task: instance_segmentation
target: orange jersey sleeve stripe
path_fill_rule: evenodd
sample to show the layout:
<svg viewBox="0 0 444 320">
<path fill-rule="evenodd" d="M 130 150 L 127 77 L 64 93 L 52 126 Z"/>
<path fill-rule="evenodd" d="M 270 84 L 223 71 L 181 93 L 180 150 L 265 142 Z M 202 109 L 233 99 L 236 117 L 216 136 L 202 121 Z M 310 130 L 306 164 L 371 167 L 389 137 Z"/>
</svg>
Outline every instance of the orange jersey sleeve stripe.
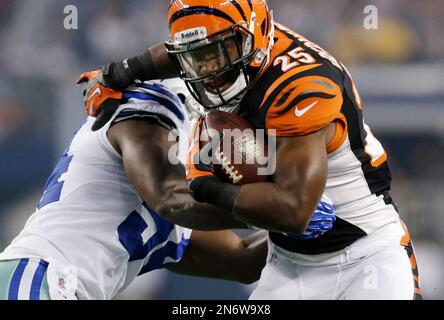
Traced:
<svg viewBox="0 0 444 320">
<path fill-rule="evenodd" d="M 295 68 L 279 77 L 270 87 L 267 91 L 261 103 L 261 108 L 267 100 L 276 89 L 283 83 L 290 78 L 299 74 L 300 73 L 319 67 L 322 64 L 316 64 L 314 65 L 307 65 Z"/>
</svg>

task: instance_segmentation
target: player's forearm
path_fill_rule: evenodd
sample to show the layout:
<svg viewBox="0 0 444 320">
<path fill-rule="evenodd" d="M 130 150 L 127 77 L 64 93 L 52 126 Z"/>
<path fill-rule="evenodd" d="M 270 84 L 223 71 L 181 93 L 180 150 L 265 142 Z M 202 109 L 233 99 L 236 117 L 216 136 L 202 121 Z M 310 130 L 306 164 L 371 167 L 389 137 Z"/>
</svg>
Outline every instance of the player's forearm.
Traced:
<svg viewBox="0 0 444 320">
<path fill-rule="evenodd" d="M 151 47 L 148 51 L 152 57 L 154 72 L 157 77 L 152 79 L 166 79 L 178 77 L 179 75 L 175 66 L 168 55 L 166 49 L 165 45 L 163 42 Z M 150 79 L 139 79 L 142 80 L 152 80 Z"/>
<path fill-rule="evenodd" d="M 302 233 L 305 231 L 311 215 L 316 205 L 307 205 L 311 200 L 306 201 L 305 196 L 302 191 L 298 197 L 296 189 L 291 195 L 286 194 L 276 183 L 260 183 L 244 185 L 243 187 L 221 182 L 217 177 L 203 177 L 205 178 L 195 179 L 190 187 L 193 191 L 194 198 L 199 202 L 208 203 L 220 208 L 233 212 L 234 218 L 249 225 L 276 232 L 281 232 Z"/>
<path fill-rule="evenodd" d="M 145 81 L 157 79 L 164 79 L 173 78 L 178 76 L 177 71 L 173 63 L 168 56 L 164 43 L 159 43 L 141 54 L 137 56 L 118 62 L 114 62 L 104 68 L 104 79 L 108 86 L 115 88 L 125 88 L 133 84 L 135 80 Z"/>
<path fill-rule="evenodd" d="M 315 207 L 306 206 L 302 201 L 295 200 L 297 196 L 292 195 L 291 200 L 277 184 L 273 183 L 259 183 L 257 184 L 246 185 L 241 188 L 234 205 L 233 214 L 236 219 L 245 223 L 251 225 L 268 230 L 278 232 L 302 233 L 306 230 L 310 215 L 313 211 Z"/>
<path fill-rule="evenodd" d="M 266 261 L 267 249 L 267 235 L 265 231 L 259 232 L 242 239 L 229 231 L 222 232 L 193 232 L 190 243 L 181 262 L 170 269 L 174 272 L 188 275 L 222 279 L 236 281 L 248 284 L 252 283 L 258 280 Z"/>
</svg>

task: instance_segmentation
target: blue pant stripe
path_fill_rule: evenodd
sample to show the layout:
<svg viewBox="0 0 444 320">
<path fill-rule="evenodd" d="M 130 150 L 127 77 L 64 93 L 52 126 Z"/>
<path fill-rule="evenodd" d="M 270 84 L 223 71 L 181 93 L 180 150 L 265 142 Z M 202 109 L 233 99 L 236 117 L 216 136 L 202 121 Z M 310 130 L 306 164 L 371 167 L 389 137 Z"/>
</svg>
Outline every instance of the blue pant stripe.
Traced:
<svg viewBox="0 0 444 320">
<path fill-rule="evenodd" d="M 18 300 L 18 294 L 21 280 L 26 267 L 29 261 L 29 259 L 21 259 L 15 271 L 10 283 L 8 299 L 11 300 Z"/>
<path fill-rule="evenodd" d="M 47 269 L 49 265 L 47 261 L 41 260 L 32 280 L 30 296 L 30 300 L 40 300 L 40 293 L 43 280 Z"/>
</svg>

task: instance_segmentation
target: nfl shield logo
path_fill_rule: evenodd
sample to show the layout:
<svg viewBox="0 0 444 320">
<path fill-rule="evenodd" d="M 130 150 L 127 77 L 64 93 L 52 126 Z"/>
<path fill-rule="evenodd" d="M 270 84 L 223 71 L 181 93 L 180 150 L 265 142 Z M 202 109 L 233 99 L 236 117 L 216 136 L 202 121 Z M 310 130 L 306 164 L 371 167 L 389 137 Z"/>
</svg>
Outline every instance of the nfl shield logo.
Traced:
<svg viewBox="0 0 444 320">
<path fill-rule="evenodd" d="M 58 287 L 61 289 L 66 289 L 65 286 L 65 280 L 63 278 L 59 277 L 58 280 Z"/>
<path fill-rule="evenodd" d="M 276 254 L 274 252 L 270 257 L 268 261 L 269 264 L 272 265 L 276 265 L 278 261 L 278 258 Z"/>
</svg>

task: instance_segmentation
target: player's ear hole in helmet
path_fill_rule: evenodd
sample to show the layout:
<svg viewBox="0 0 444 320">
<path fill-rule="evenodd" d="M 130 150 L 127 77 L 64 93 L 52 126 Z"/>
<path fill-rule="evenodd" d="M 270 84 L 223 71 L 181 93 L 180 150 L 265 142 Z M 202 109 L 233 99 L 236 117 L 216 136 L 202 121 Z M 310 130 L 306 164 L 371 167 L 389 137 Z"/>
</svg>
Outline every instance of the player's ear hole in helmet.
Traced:
<svg viewBox="0 0 444 320">
<path fill-rule="evenodd" d="M 228 1 L 216 0 L 212 1 L 196 0 L 176 0 L 171 3 L 168 16 L 170 27 L 170 39 L 166 42 L 167 51 L 194 98 L 205 108 L 222 108 L 237 106 L 245 94 L 268 63 L 269 54 L 273 43 L 273 37 L 274 31 L 271 12 L 264 0 L 234 0 Z"/>
</svg>

